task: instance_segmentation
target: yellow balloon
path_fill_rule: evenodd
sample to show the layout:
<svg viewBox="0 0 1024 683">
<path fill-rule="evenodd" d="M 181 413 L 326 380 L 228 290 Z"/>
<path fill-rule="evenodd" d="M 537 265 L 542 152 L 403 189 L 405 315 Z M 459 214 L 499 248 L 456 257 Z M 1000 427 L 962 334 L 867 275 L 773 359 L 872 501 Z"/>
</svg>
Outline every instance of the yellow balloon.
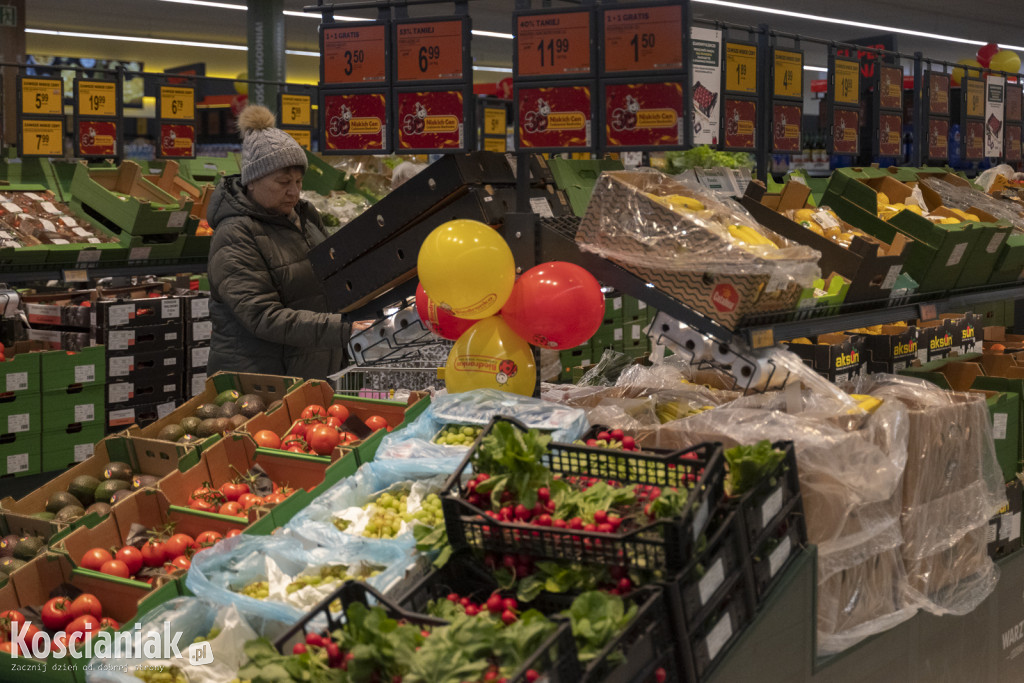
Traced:
<svg viewBox="0 0 1024 683">
<path fill-rule="evenodd" d="M 238 73 L 237 78 L 242 80 L 233 82 L 234 88 L 237 94 L 244 95 L 248 95 L 248 82 L 244 79 L 248 79 L 248 75 L 246 71 Z"/>
<path fill-rule="evenodd" d="M 977 69 L 968 69 L 966 74 L 968 78 L 981 78 L 981 65 L 976 59 L 970 58 L 966 58 L 958 61 L 959 64 L 969 67 L 980 67 Z M 951 79 L 952 85 L 956 86 L 960 85 L 961 80 L 965 74 L 965 69 L 959 66 L 952 69 Z"/>
<path fill-rule="evenodd" d="M 995 71 L 1002 71 L 1011 73 L 1015 73 L 1019 72 L 1021 65 L 1021 59 L 1014 51 L 1008 50 L 1001 50 L 993 56 L 988 67 Z"/>
<path fill-rule="evenodd" d="M 459 337 L 449 354 L 445 370 L 446 389 L 452 394 L 478 389 L 489 388 L 528 396 L 534 393 L 536 378 L 536 370 L 533 353 L 529 344 L 515 333 L 500 316 L 491 316 L 476 323 Z"/>
<path fill-rule="evenodd" d="M 418 275 L 427 295 L 442 308 L 461 318 L 470 319 L 483 319 L 498 313 L 509 297 L 515 283 L 515 265 L 511 251 L 502 236 L 488 225 L 472 220 L 453 220 L 439 226 L 430 233 L 422 245 L 418 257 Z"/>
</svg>

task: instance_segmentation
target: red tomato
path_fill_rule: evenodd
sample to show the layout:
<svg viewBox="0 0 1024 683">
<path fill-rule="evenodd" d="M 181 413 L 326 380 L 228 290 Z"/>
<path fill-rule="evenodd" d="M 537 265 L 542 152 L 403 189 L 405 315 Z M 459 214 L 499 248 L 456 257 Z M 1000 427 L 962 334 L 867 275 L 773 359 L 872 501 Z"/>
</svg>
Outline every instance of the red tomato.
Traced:
<svg viewBox="0 0 1024 683">
<path fill-rule="evenodd" d="M 165 570 L 169 572 L 173 572 L 179 569 L 189 569 L 191 563 L 188 557 L 183 555 L 179 555 L 166 564 L 165 565 Z"/>
<path fill-rule="evenodd" d="M 223 539 L 223 535 L 215 531 L 205 531 L 196 536 L 196 543 L 203 547 L 211 546 L 217 542 Z"/>
<path fill-rule="evenodd" d="M 357 442 L 359 441 L 359 437 L 355 434 L 351 432 L 346 431 L 341 433 L 341 438 L 344 446 L 346 445 Z"/>
<path fill-rule="evenodd" d="M 101 566 L 100 570 L 102 573 L 123 578 L 129 578 L 131 574 L 127 566 L 123 561 L 114 559 L 106 562 Z"/>
<path fill-rule="evenodd" d="M 336 429 L 336 430 L 340 430 L 341 424 L 342 426 L 342 421 L 337 418 L 333 416 L 329 415 L 323 423 L 327 425 Z"/>
<path fill-rule="evenodd" d="M 232 529 L 227 532 L 226 537 L 227 538 L 231 538 L 242 534 L 242 530 L 235 528 L 237 529 Z"/>
<path fill-rule="evenodd" d="M 129 570 L 130 574 L 136 574 L 142 568 L 144 561 L 142 553 L 139 549 L 132 546 L 125 546 L 116 552 L 115 558 L 125 563 Z"/>
<path fill-rule="evenodd" d="M 241 504 L 236 501 L 231 501 L 223 504 L 218 510 L 219 514 L 235 516 L 240 516 L 243 511 Z"/>
<path fill-rule="evenodd" d="M 264 498 L 265 503 L 270 504 L 275 504 L 283 502 L 287 497 L 280 493 L 271 493 Z"/>
<path fill-rule="evenodd" d="M 318 424 L 313 427 L 309 434 L 309 444 L 312 450 L 319 455 L 328 455 L 340 444 L 341 440 L 340 436 L 337 430 L 325 424 Z"/>
<path fill-rule="evenodd" d="M 71 602 L 65 597 L 55 597 L 47 601 L 44 605 L 41 611 L 41 615 L 42 621 L 46 629 L 54 631 L 61 631 L 73 618 L 69 611 Z"/>
<path fill-rule="evenodd" d="M 285 449 L 289 452 L 297 453 L 302 454 L 306 454 L 309 452 L 304 448 L 298 444 L 294 444 Z"/>
<path fill-rule="evenodd" d="M 90 569 L 100 571 L 104 563 L 113 559 L 112 555 L 105 549 L 96 547 L 89 550 L 83 555 L 79 563 L 80 566 L 86 569 Z"/>
<path fill-rule="evenodd" d="M 77 618 L 89 614 L 99 619 L 102 615 L 102 606 L 99 600 L 95 595 L 88 593 L 83 593 L 70 603 L 70 617 Z"/>
<path fill-rule="evenodd" d="M 191 499 L 189 503 L 189 507 L 194 510 L 206 512 L 211 512 L 216 510 L 218 507 L 208 500 L 206 499 Z"/>
<path fill-rule="evenodd" d="M 365 424 L 372 430 L 387 429 L 389 425 L 385 419 L 378 415 L 371 415 L 365 420 Z"/>
<path fill-rule="evenodd" d="M 10 641 L 2 641 L 0 644 L 0 652 L 3 652 L 11 655 L 13 646 Z M 0 362 L 4 359 L 0 358 Z"/>
<path fill-rule="evenodd" d="M 347 407 L 339 403 L 335 403 L 328 407 L 328 414 L 337 418 L 341 423 L 348 419 L 350 413 Z"/>
<path fill-rule="evenodd" d="M 197 547 L 193 538 L 187 534 L 182 533 L 178 533 L 171 536 L 164 544 L 165 557 L 176 557 L 180 555 L 184 555 L 189 548 L 194 549 Z"/>
<path fill-rule="evenodd" d="M 97 631 L 100 627 L 100 623 L 97 618 L 90 614 L 86 614 L 75 619 L 68 624 L 66 631 L 69 636 L 78 633 L 85 633 Z"/>
<path fill-rule="evenodd" d="M 305 407 L 299 416 L 304 420 L 308 420 L 315 417 L 326 416 L 328 413 L 327 409 L 323 406 L 318 404 L 310 404 Z"/>
<path fill-rule="evenodd" d="M 309 428 L 309 423 L 301 419 L 295 421 L 284 440 L 285 443 L 288 443 L 291 437 L 305 438 Z"/>
<path fill-rule="evenodd" d="M 165 553 L 163 543 L 157 542 L 151 540 L 144 544 L 141 549 L 143 557 L 144 564 L 149 567 L 156 567 L 162 565 L 165 559 Z"/>
<path fill-rule="evenodd" d="M 17 610 L 7 610 L 0 613 L 0 622 L 23 622 L 26 620 L 24 614 Z"/>
<path fill-rule="evenodd" d="M 282 440 L 281 447 L 283 448 L 287 448 L 292 445 L 297 444 L 301 446 L 305 446 L 305 440 L 304 436 L 294 434 L 290 434 Z"/>
<path fill-rule="evenodd" d="M 251 493 L 245 493 L 236 501 L 242 506 L 243 510 L 247 510 L 254 505 L 261 504 L 263 499 L 258 495 Z"/>
<path fill-rule="evenodd" d="M 120 624 L 114 619 L 110 617 L 102 617 L 99 623 L 101 628 L 110 628 L 115 631 L 116 631 L 120 628 Z"/>
<path fill-rule="evenodd" d="M 242 483 L 227 482 L 220 487 L 220 491 L 228 502 L 237 501 L 241 495 L 250 491 L 249 485 Z"/>
<path fill-rule="evenodd" d="M 280 448 L 281 444 L 281 438 L 273 431 L 264 429 L 257 432 L 253 435 L 253 437 L 259 447 L 270 448 Z"/>
</svg>

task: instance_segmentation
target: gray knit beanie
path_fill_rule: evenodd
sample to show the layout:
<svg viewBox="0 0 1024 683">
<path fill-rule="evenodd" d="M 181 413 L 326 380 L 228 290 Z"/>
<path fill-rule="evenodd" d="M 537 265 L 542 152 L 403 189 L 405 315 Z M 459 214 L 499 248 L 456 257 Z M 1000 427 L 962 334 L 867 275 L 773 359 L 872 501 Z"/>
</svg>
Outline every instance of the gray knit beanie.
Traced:
<svg viewBox="0 0 1024 683">
<path fill-rule="evenodd" d="M 305 170 L 308 166 L 305 150 L 289 135 L 276 127 L 274 113 L 262 105 L 248 105 L 239 115 L 238 124 L 242 137 L 241 168 L 241 182 L 244 186 L 258 179 L 284 168 L 300 166 Z"/>
</svg>

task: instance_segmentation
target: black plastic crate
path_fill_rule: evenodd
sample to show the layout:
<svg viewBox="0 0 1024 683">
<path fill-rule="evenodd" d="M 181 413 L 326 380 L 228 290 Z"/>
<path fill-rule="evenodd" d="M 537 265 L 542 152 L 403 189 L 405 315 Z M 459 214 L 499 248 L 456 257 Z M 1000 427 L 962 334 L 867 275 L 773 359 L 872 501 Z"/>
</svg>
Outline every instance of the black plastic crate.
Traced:
<svg viewBox="0 0 1024 683">
<path fill-rule="evenodd" d="M 806 522 L 803 511 L 802 499 L 799 495 L 789 503 L 788 508 L 772 526 L 769 532 L 750 558 L 758 606 L 763 602 L 791 562 L 800 554 L 807 544 Z"/>
<path fill-rule="evenodd" d="M 500 521 L 486 516 L 483 510 L 467 501 L 468 490 L 461 481 L 464 475 L 475 472 L 481 443 L 498 421 L 505 421 L 525 432 L 527 427 L 510 418 L 496 417 L 479 436 L 458 469 L 448 481 L 441 497 L 448 537 L 453 549 L 471 548 L 501 553 L 524 554 L 534 557 L 677 572 L 685 567 L 696 541 L 714 518 L 712 513 L 721 497 L 724 461 L 719 444 L 706 443 L 665 455 L 623 451 L 551 442 L 541 462 L 555 474 L 563 477 L 584 476 L 621 484 L 640 484 L 687 489 L 689 502 L 679 518 L 656 521 L 629 532 L 603 533 Z"/>
<path fill-rule="evenodd" d="M 746 566 L 748 555 L 743 536 L 743 529 L 739 517 L 733 512 L 706 541 L 705 545 L 693 558 L 679 580 L 679 588 L 682 600 L 682 615 L 687 626 L 692 628 L 705 619 L 732 582 L 734 576 L 742 576 L 747 570 Z"/>
<path fill-rule="evenodd" d="M 582 668 L 580 682 L 634 683 L 662 681 L 668 683 L 679 681 L 677 657 L 673 645 L 668 602 L 665 598 L 665 589 L 659 585 L 641 587 L 622 598 L 639 606 L 637 614 L 627 627 L 592 660 Z M 499 587 L 493 576 L 471 553 L 463 552 L 453 557 L 442 567 L 422 578 L 403 595 L 395 600 L 395 604 L 406 612 L 424 613 L 430 600 L 444 600 L 452 591 L 483 604 Z M 542 593 L 537 599 L 519 607 L 537 609 L 548 616 L 567 611 L 577 595 L 571 594 Z"/>
<path fill-rule="evenodd" d="M 367 606 L 379 605 L 384 608 L 389 617 L 422 626 L 446 626 L 447 621 L 401 608 L 367 584 L 356 581 L 350 581 L 341 585 L 274 641 L 275 648 L 283 654 L 290 653 L 293 645 L 304 639 L 307 628 L 320 617 L 324 617 L 330 632 L 344 624 L 344 615 L 350 605 L 359 602 Z M 526 683 L 526 671 L 533 669 L 551 683 L 576 683 L 581 680 L 581 672 L 577 661 L 575 645 L 568 620 L 558 624 L 556 629 L 509 679 L 509 683 Z M 337 613 L 331 611 L 330 605 L 339 599 L 343 609 Z"/>
<path fill-rule="evenodd" d="M 753 489 L 744 494 L 738 501 L 749 549 L 757 549 L 771 530 L 775 528 L 775 524 L 788 509 L 791 501 L 799 496 L 800 491 L 796 457 L 792 441 L 780 441 L 772 444 L 772 448 L 785 452 L 785 456 L 774 472 L 767 476 Z"/>
</svg>

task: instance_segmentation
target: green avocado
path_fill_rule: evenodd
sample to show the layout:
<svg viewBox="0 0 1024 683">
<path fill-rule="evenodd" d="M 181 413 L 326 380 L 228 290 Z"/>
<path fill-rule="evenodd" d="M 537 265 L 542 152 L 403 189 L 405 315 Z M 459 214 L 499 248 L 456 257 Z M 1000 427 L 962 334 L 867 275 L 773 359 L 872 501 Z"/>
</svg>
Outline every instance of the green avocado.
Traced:
<svg viewBox="0 0 1024 683">
<path fill-rule="evenodd" d="M 83 506 L 88 506 L 95 502 L 95 492 L 100 483 L 98 479 L 89 475 L 81 475 L 73 480 L 68 488 L 68 492 L 78 499 Z"/>
<path fill-rule="evenodd" d="M 42 538 L 35 536 L 28 536 L 19 540 L 14 549 L 13 553 L 13 557 L 27 562 L 46 549 L 46 545 Z"/>
<path fill-rule="evenodd" d="M 190 417 L 183 418 L 180 423 L 181 428 L 184 430 L 186 435 L 196 435 L 199 426 L 202 420 L 200 418 L 193 416 L 188 416 Z"/>
<path fill-rule="evenodd" d="M 218 406 L 222 406 L 228 402 L 234 402 L 238 400 L 240 396 L 239 391 L 231 389 L 233 390 L 226 390 L 217 395 L 214 401 Z"/>
<path fill-rule="evenodd" d="M 195 410 L 195 416 L 201 420 L 205 420 L 218 417 L 220 408 L 219 404 L 213 403 L 203 403 Z"/>
<path fill-rule="evenodd" d="M 132 485 L 128 482 L 121 480 L 113 479 L 102 482 L 97 488 L 95 492 L 95 498 L 97 502 L 109 503 L 112 496 L 115 492 L 130 489 Z"/>
<path fill-rule="evenodd" d="M 186 431 L 180 424 L 169 424 L 162 428 L 158 433 L 156 438 L 159 440 L 175 442 L 186 435 Z"/>
<path fill-rule="evenodd" d="M 55 491 L 49 498 L 45 507 L 46 512 L 55 513 L 70 505 L 81 505 L 81 501 L 75 496 L 70 493 L 63 491 Z"/>
<path fill-rule="evenodd" d="M 105 480 L 114 479 L 118 479 L 126 481 L 130 481 L 133 474 L 131 466 L 124 462 L 112 461 L 108 465 L 104 470 L 103 476 Z"/>
</svg>

